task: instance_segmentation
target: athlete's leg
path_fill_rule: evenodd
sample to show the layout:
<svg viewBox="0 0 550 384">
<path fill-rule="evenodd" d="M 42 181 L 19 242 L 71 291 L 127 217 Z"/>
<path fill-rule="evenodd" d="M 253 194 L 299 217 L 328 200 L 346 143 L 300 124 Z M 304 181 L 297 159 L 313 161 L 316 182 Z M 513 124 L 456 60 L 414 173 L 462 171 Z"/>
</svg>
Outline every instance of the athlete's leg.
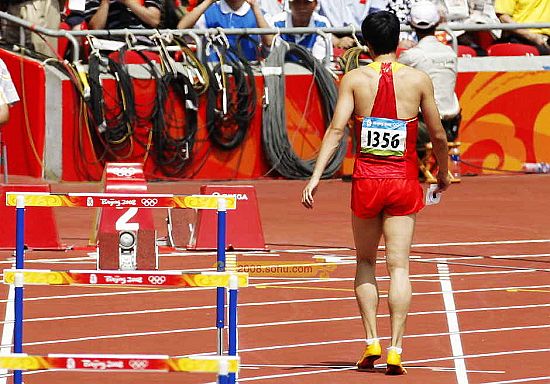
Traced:
<svg viewBox="0 0 550 384">
<path fill-rule="evenodd" d="M 395 216 L 385 215 L 383 219 L 383 231 L 386 249 L 387 268 L 390 276 L 389 298 L 388 298 L 391 321 L 391 346 L 401 348 L 404 331 L 412 294 L 409 276 L 409 253 L 415 226 L 416 214 L 404 216 Z"/>
<path fill-rule="evenodd" d="M 373 339 L 378 338 L 376 323 L 376 317 L 379 299 L 378 292 L 378 288 L 375 277 L 376 260 L 377 250 L 382 232 L 382 218 L 381 214 L 371 219 L 363 219 L 352 214 L 352 224 L 357 256 L 357 263 L 355 281 L 355 291 L 367 339 Z"/>
</svg>

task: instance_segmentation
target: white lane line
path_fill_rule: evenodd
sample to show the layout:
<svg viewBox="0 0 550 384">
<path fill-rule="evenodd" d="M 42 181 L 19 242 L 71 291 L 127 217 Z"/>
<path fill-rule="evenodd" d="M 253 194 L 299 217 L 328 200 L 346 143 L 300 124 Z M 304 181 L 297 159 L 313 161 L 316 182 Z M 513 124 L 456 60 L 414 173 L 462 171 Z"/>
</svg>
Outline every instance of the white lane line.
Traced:
<svg viewBox="0 0 550 384">
<path fill-rule="evenodd" d="M 550 242 L 550 239 L 537 239 L 531 240 L 528 239 L 524 240 L 510 240 L 488 241 L 466 242 L 462 242 L 436 243 L 414 244 L 412 246 L 413 248 L 426 247 L 440 247 L 463 246 L 491 245 L 519 244 L 538 243 L 546 243 Z"/>
<path fill-rule="evenodd" d="M 290 373 L 277 375 L 261 376 L 246 378 L 239 378 L 239 381 L 253 381 L 281 377 L 290 377 L 294 376 L 320 374 L 324 373 L 337 372 L 347 370 L 353 370 L 357 367 L 345 367 L 340 369 L 326 369 L 314 371 Z M 466 359 L 489 357 L 504 355 L 514 354 L 537 353 L 550 352 L 550 349 L 540 349 L 536 350 L 508 351 L 473 355 L 468 355 L 462 356 Z M 429 362 L 453 360 L 455 357 L 445 357 L 441 358 L 426 359 L 422 360 L 408 361 L 402 362 L 406 366 L 412 364 Z M 501 382 L 485 383 L 488 384 L 498 384 L 513 383 L 516 381 L 508 381 L 506 382 Z M 376 367 L 384 367 L 386 364 L 377 364 Z M 217 384 L 214 382 L 210 382 L 206 384 Z M 542 380 L 546 378 L 539 378 Z M 360 341 L 364 342 L 364 339 Z"/>
<path fill-rule="evenodd" d="M 56 321 L 102 317 L 121 316 L 183 312 L 197 310 L 209 310 L 217 307 L 214 305 L 169 308 L 129 311 L 99 313 L 49 317 L 29 318 L 23 321 L 27 322 Z M 257 302 L 252 302 L 239 304 L 239 308 L 248 307 L 266 307 L 272 305 L 285 305 L 298 304 L 321 303 L 333 301 L 355 300 L 354 296 L 348 297 L 336 297 L 313 299 L 301 299 L 277 301 Z M 466 312 L 491 311 L 501 311 L 518 309 L 521 310 L 550 307 L 550 302 L 543 304 L 522 305 L 510 306 L 473 308 L 467 308 L 456 310 L 457 313 Z M 444 310 L 437 310 L 433 311 L 422 311 L 409 313 L 409 316 L 423 315 L 444 314 L 448 312 Z M 379 314 L 377 318 L 384 318 L 389 317 L 389 314 Z M 387 295 L 382 295 L 381 298 L 387 297 Z M 0 322 L 1 325 L 6 322 Z"/>
<path fill-rule="evenodd" d="M 469 383 L 464 359 L 459 357 L 463 355 L 462 342 L 460 336 L 460 331 L 454 298 L 452 285 L 450 275 L 449 265 L 441 262 L 437 267 L 442 290 L 445 309 L 450 338 L 452 353 L 455 358 L 454 363 L 456 371 L 457 383 L 460 384 L 467 384 Z"/>
<path fill-rule="evenodd" d="M 9 284 L 8 296 L 5 311 L 4 324 L 2 330 L 0 353 L 3 355 L 11 353 L 11 348 L 13 341 L 14 324 L 15 318 L 14 313 L 15 291 L 14 284 Z M 7 380 L 7 376 L 0 376 L 0 384 L 6 384 Z M 7 375 L 8 371 L 7 369 L 0 369 L 0 375 Z"/>
<path fill-rule="evenodd" d="M 501 384 L 522 383 L 526 382 L 545 381 L 550 381 L 550 376 L 546 376 L 542 377 L 535 377 L 519 379 L 502 381 L 492 382 L 488 382 L 484 384 Z"/>
<path fill-rule="evenodd" d="M 64 339 L 58 339 L 23 343 L 25 346 L 68 343 L 83 341 L 105 339 L 115 339 L 131 337 L 149 336 L 176 333 L 185 333 L 211 331 L 217 329 L 214 327 L 203 327 L 199 328 L 190 328 L 166 330 L 160 331 L 140 332 L 117 334 L 92 336 Z M 287 321 L 263 323 L 254 323 L 239 325 L 239 329 L 252 328 L 277 327 L 287 325 L 292 325 L 318 323 L 328 323 L 336 321 L 358 320 L 359 316 L 349 316 L 351 317 L 327 318 Z M 469 334 L 516 331 L 520 331 L 530 329 L 546 329 L 550 328 L 550 323 L 544 325 L 540 325 L 500 328 L 460 331 L 461 334 Z M 405 338 L 428 337 L 435 337 L 450 336 L 451 332 L 443 332 L 441 333 L 435 333 L 411 335 L 406 335 Z M 271 349 L 279 349 L 276 347 L 263 347 L 256 350 Z M 312 343 L 312 345 L 321 345 L 328 342 Z M 240 353 L 250 351 L 245 349 L 239 349 Z M 353 339 L 353 341 L 364 341 L 364 339 Z M 380 340 L 387 339 L 387 337 L 381 337 Z"/>
<path fill-rule="evenodd" d="M 331 365 L 309 364 L 240 364 L 241 368 L 255 369 L 266 368 L 291 368 L 300 369 L 329 368 L 351 368 L 356 366 L 354 365 Z M 407 367 L 413 369 L 427 369 L 435 371 L 450 371 L 454 372 L 455 368 L 450 367 L 428 366 L 416 366 L 412 367 Z M 469 373 L 478 373 L 499 374 L 503 374 L 507 371 L 497 370 L 468 370 Z"/>
</svg>

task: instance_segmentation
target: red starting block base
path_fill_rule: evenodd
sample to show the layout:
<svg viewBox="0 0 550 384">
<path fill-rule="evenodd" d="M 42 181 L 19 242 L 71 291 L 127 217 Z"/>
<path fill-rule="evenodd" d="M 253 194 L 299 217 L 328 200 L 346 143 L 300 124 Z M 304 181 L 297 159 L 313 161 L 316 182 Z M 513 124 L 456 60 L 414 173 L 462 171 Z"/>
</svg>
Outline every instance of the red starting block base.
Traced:
<svg viewBox="0 0 550 384">
<path fill-rule="evenodd" d="M 34 207 L 30 209 L 26 209 L 25 216 L 26 221 L 25 230 L 25 246 L 31 249 L 58 250 L 62 250 L 66 248 L 61 243 L 59 237 L 52 207 Z M 6 206 L 6 192 L 35 192 L 50 193 L 50 186 L 46 184 L 35 185 L 29 184 L 0 184 L 0 249 L 15 249 L 16 223 L 16 212 L 14 207 Z"/>
<path fill-rule="evenodd" d="M 227 211 L 227 224 L 226 243 L 228 249 L 237 250 L 263 250 L 267 249 L 264 238 L 259 212 L 259 210 L 255 187 L 251 186 L 203 185 L 200 191 L 201 195 L 236 195 L 237 199 L 237 203 L 236 210 Z M 217 248 L 217 212 L 213 211 L 199 210 L 196 216 L 196 221 L 187 248 L 197 250 L 211 250 Z M 183 224 L 178 227 L 185 231 Z"/>
<path fill-rule="evenodd" d="M 121 260 L 131 258 L 135 261 L 133 269 L 144 270 L 155 270 L 158 266 L 158 253 L 156 243 L 156 233 L 151 209 L 134 207 L 122 208 L 101 208 L 97 233 L 98 255 L 98 268 L 110 270 L 128 269 Z M 142 194 L 147 193 L 147 186 L 143 171 L 143 164 L 137 163 L 106 163 L 103 176 L 104 190 L 107 193 Z M 132 256 L 122 256 L 119 237 L 124 232 L 133 234 L 135 241 L 134 245 L 125 251 Z"/>
</svg>

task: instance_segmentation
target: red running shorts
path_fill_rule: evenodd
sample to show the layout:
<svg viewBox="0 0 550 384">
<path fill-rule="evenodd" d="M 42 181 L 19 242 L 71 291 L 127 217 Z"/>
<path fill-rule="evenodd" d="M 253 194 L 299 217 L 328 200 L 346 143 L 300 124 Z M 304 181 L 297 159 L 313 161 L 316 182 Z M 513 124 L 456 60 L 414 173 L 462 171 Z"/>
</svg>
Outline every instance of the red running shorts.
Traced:
<svg viewBox="0 0 550 384">
<path fill-rule="evenodd" d="M 376 217 L 379 213 L 383 213 L 393 216 L 403 216 L 413 214 L 418 212 L 424 207 L 423 190 L 418 180 L 414 179 L 353 179 L 352 183 L 351 204 L 351 208 L 353 212 L 357 217 L 366 219 Z"/>
</svg>

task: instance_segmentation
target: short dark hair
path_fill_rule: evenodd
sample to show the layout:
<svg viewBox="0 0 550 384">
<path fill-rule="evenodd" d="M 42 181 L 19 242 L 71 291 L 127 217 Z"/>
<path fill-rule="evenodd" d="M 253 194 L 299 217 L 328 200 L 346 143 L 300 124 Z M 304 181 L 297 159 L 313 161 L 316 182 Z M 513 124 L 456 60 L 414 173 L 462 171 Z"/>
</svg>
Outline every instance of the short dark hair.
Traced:
<svg viewBox="0 0 550 384">
<path fill-rule="evenodd" d="M 365 40 L 371 47 L 375 54 L 379 55 L 394 52 L 396 51 L 399 41 L 400 29 L 400 21 L 394 13 L 387 11 L 380 11 L 369 15 L 363 20 L 361 28 L 363 37 Z"/>
</svg>

